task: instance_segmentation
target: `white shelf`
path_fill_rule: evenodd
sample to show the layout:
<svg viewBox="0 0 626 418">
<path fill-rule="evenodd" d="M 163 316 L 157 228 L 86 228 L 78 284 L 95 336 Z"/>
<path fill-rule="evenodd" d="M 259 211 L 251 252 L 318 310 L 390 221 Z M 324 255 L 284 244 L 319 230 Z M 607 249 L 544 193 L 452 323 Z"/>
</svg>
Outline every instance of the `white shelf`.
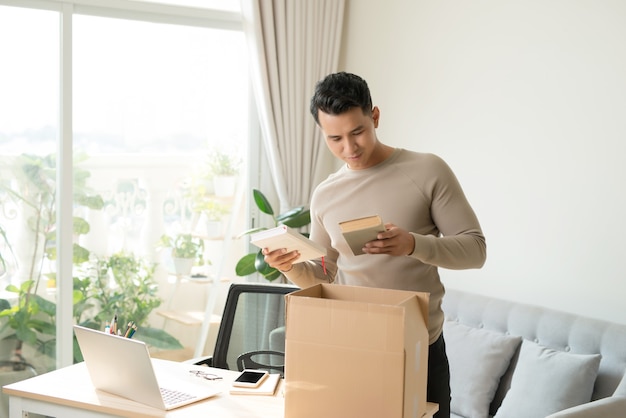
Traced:
<svg viewBox="0 0 626 418">
<path fill-rule="evenodd" d="M 169 320 L 173 320 L 179 323 L 186 325 L 198 325 L 202 324 L 205 318 L 205 313 L 201 311 L 186 311 L 188 312 L 169 310 L 164 310 L 162 311 L 157 311 L 157 314 Z M 221 316 L 213 314 L 210 322 L 212 325 L 221 323 Z"/>
</svg>

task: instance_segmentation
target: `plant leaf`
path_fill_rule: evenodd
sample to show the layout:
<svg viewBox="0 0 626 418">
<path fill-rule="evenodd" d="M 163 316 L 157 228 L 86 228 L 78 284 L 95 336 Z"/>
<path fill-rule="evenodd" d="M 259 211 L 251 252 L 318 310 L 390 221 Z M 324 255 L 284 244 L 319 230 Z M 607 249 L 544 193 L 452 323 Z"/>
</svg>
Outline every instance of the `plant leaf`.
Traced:
<svg viewBox="0 0 626 418">
<path fill-rule="evenodd" d="M 73 245 L 73 262 L 75 265 L 78 264 L 85 262 L 89 260 L 90 251 L 83 247 L 75 243 Z"/>
<path fill-rule="evenodd" d="M 75 336 L 74 335 L 73 342 L 73 350 L 75 364 L 76 363 L 84 361 L 84 359 L 81 351 Z"/>
<path fill-rule="evenodd" d="M 29 326 L 33 329 L 45 335 L 49 335 L 56 336 L 56 324 L 51 322 L 50 320 L 44 320 L 34 319 L 30 321 Z"/>
<path fill-rule="evenodd" d="M 293 216 L 282 221 L 284 224 L 293 228 L 299 228 L 310 224 L 311 222 L 310 214 L 310 210 L 308 209 L 296 214 Z"/>
<path fill-rule="evenodd" d="M 274 215 L 274 211 L 270 203 L 263 193 L 257 189 L 253 189 L 253 195 L 255 203 L 258 208 L 262 212 L 272 216 Z"/>
<path fill-rule="evenodd" d="M 275 269 L 274 270 L 274 271 L 269 274 L 264 276 L 266 280 L 267 280 L 271 282 L 275 280 L 280 277 L 281 277 L 282 273 L 279 270 Z"/>
<path fill-rule="evenodd" d="M 32 294 L 31 296 L 38 306 L 40 311 L 46 313 L 48 316 L 53 317 L 56 315 L 56 304 L 44 298 L 37 294 Z"/>
<path fill-rule="evenodd" d="M 22 292 L 26 293 L 30 291 L 30 289 L 34 284 L 34 280 L 25 280 L 20 286 L 20 292 Z"/>
<path fill-rule="evenodd" d="M 7 285 L 7 286 L 5 290 L 8 292 L 17 293 L 19 293 L 19 288 L 12 284 Z"/>
<path fill-rule="evenodd" d="M 260 273 L 265 276 L 270 274 L 276 269 L 270 266 L 266 263 L 264 259 L 264 254 L 263 256 L 262 251 L 260 251 L 256 254 L 255 259 L 255 269 Z"/>
<path fill-rule="evenodd" d="M 282 222 L 286 219 L 288 219 L 298 215 L 299 214 L 303 211 L 304 211 L 304 206 L 299 206 L 301 207 L 296 207 L 291 209 L 276 216 L 276 221 L 278 222 Z"/>
<path fill-rule="evenodd" d="M 252 274 L 256 272 L 255 263 L 256 253 L 251 253 L 242 257 L 238 262 L 235 268 L 235 271 L 238 276 L 246 276 Z"/>
<path fill-rule="evenodd" d="M 77 235 L 83 235 L 87 234 L 90 230 L 90 227 L 88 222 L 83 218 L 74 215 L 73 220 L 73 233 Z"/>
<path fill-rule="evenodd" d="M 37 340 L 37 338 L 36 333 L 25 324 L 24 325 L 24 326 L 16 329 L 16 335 L 18 339 L 26 343 L 31 345 L 35 345 Z"/>
</svg>

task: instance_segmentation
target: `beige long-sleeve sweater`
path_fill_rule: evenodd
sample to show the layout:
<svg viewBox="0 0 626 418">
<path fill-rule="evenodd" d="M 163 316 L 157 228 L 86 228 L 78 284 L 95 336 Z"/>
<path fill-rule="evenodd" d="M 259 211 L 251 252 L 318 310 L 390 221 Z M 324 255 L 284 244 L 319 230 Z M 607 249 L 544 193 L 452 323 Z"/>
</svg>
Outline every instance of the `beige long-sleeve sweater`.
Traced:
<svg viewBox="0 0 626 418">
<path fill-rule="evenodd" d="M 352 170 L 344 166 L 319 185 L 314 192 L 311 203 L 311 239 L 327 247 L 329 251 L 325 258 L 326 274 L 324 274 L 320 260 L 294 264 L 292 269 L 285 275 L 301 288 L 322 282 L 417 291 L 430 293 L 429 326 L 430 343 L 434 343 L 441 333 L 444 319 L 441 304 L 445 291 L 438 272 L 438 267 L 453 269 L 479 268 L 484 264 L 486 257 L 486 242 L 477 218 L 453 172 L 443 160 L 435 155 L 395 149 L 391 156 L 376 166 L 361 170 Z M 341 234 L 338 222 L 375 214 L 380 215 L 385 223 L 392 223 L 412 233 L 415 239 L 415 250 L 410 256 L 366 255 L 354 256 Z"/>
</svg>

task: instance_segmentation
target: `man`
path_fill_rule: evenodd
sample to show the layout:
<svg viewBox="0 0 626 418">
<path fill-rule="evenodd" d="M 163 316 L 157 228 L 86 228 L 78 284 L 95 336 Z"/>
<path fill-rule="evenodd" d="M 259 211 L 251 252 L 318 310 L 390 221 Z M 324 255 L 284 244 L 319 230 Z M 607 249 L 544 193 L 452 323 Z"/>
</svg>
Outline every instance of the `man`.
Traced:
<svg viewBox="0 0 626 418">
<path fill-rule="evenodd" d="M 268 264 L 284 272 L 288 279 L 303 288 L 322 282 L 426 292 L 430 292 L 429 325 L 429 340 L 428 401 L 440 404 L 436 418 L 449 417 L 450 403 L 449 368 L 442 331 L 444 316 L 440 305 L 445 292 L 438 273 L 438 267 L 453 269 L 481 268 L 486 258 L 486 243 L 477 218 L 453 172 L 443 160 L 432 154 L 418 153 L 385 145 L 377 139 L 376 131 L 380 118 L 380 110 L 372 102 L 367 83 L 357 75 L 343 72 L 329 75 L 318 83 L 311 101 L 311 113 L 323 132 L 329 150 L 346 164 L 315 188 L 311 202 L 311 224 L 310 239 L 329 248 L 324 267 L 320 260 L 293 264 L 300 254 L 283 249 L 270 252 L 264 249 L 265 259 Z M 354 256 L 339 228 L 339 222 L 363 217 L 378 214 L 386 223 L 386 231 L 378 234 L 377 239 L 365 244 L 364 255 Z"/>
</svg>

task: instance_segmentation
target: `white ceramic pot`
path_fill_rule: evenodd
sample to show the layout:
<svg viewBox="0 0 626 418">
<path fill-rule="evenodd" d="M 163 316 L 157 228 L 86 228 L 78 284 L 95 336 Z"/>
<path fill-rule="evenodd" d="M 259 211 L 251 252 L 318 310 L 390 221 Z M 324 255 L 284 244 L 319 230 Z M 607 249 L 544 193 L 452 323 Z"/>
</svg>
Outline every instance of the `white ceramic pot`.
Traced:
<svg viewBox="0 0 626 418">
<path fill-rule="evenodd" d="M 213 179 L 214 192 L 216 196 L 223 197 L 229 197 L 234 195 L 236 186 L 236 182 L 237 178 L 234 176 L 215 176 Z"/>
<path fill-rule="evenodd" d="M 174 257 L 173 260 L 174 265 L 175 273 L 179 275 L 190 275 L 195 260 L 190 258 L 182 258 Z"/>
</svg>

